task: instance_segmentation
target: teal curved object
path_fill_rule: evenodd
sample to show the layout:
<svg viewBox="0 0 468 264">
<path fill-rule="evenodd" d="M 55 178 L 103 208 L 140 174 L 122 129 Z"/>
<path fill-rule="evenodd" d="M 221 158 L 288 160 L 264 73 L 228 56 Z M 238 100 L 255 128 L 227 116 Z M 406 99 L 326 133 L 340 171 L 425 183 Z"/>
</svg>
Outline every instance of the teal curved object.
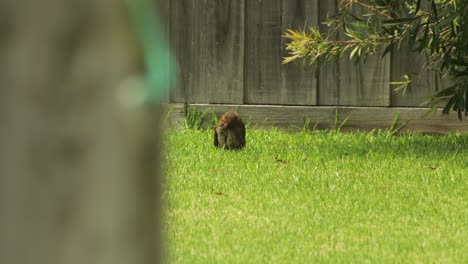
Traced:
<svg viewBox="0 0 468 264">
<path fill-rule="evenodd" d="M 156 12 L 153 12 L 153 7 L 149 0 L 125 0 L 130 18 L 137 34 L 143 51 L 146 71 L 145 102 L 152 102 L 160 100 L 164 95 L 168 93 L 175 76 L 175 66 L 172 54 L 168 44 L 165 38 Z"/>
</svg>

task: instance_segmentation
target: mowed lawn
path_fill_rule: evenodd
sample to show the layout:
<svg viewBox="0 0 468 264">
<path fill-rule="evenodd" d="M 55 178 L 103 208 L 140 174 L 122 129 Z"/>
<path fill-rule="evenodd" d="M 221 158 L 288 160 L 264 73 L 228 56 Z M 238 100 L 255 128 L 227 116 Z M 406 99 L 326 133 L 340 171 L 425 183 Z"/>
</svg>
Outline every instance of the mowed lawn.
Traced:
<svg viewBox="0 0 468 264">
<path fill-rule="evenodd" d="M 164 199 L 165 235 L 167 240 L 168 260 L 173 263 L 319 263 L 323 262 L 344 263 L 362 262 L 385 263 L 468 263 L 468 135 L 429 136 L 421 135 L 392 136 L 387 133 L 359 133 L 343 134 L 317 131 L 313 132 L 291 133 L 248 129 L 247 134 L 247 147 L 240 151 L 227 151 L 214 148 L 212 130 L 170 130 L 166 132 L 166 173 Z"/>
</svg>

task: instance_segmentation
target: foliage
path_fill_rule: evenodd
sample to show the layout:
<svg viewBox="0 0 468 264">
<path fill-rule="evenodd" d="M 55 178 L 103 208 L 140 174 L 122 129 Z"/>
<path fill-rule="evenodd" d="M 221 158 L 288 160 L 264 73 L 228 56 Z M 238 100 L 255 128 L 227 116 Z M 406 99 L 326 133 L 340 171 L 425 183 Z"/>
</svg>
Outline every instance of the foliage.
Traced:
<svg viewBox="0 0 468 264">
<path fill-rule="evenodd" d="M 338 123 L 339 119 L 338 107 L 335 111 L 335 117 L 334 126 L 334 130 L 336 133 L 340 133 L 342 127 L 346 124 L 349 119 L 350 116 L 346 117 L 341 123 L 341 124 Z"/>
<path fill-rule="evenodd" d="M 468 160 L 458 158 L 468 156 L 468 135 L 455 134 L 440 136 L 409 134 L 391 137 L 391 130 L 368 133 L 336 133 L 332 131 L 314 131 L 297 134 L 268 130 L 249 130 L 246 147 L 242 151 L 234 152 L 219 150 L 212 146 L 212 130 L 182 130 L 168 131 L 165 135 L 166 148 L 166 174 L 164 200 L 165 232 L 168 239 L 169 262 L 180 263 L 403 263 L 468 263 L 468 227 L 466 223 L 468 200 Z"/>
<path fill-rule="evenodd" d="M 287 63 L 299 59 L 306 59 L 309 63 L 318 65 L 317 69 L 324 64 L 332 62 L 349 53 L 349 58 L 358 61 L 363 57 L 382 51 L 382 57 L 399 48 L 403 45 L 409 45 L 410 49 L 427 58 L 427 62 L 420 73 L 409 73 L 404 75 L 401 81 L 391 82 L 398 86 L 396 90 L 404 90 L 414 80 L 421 77 L 424 72 L 433 71 L 451 78 L 451 85 L 437 92 L 427 104 L 436 109 L 442 102 L 446 103 L 442 113 L 447 114 L 451 109 L 456 110 L 461 121 L 463 112 L 468 116 L 468 0 L 409 0 L 405 1 L 389 0 L 342 0 L 339 5 L 337 14 L 324 22 L 329 30 L 325 33 L 314 27 L 300 30 L 288 29 L 283 36 L 291 41 L 285 45 L 290 54 L 282 62 Z M 346 38 L 336 38 L 340 34 L 344 34 Z"/>
<path fill-rule="evenodd" d="M 195 129 L 197 130 L 202 129 L 205 122 L 205 117 L 209 111 L 211 109 L 209 108 L 202 112 L 200 111 L 195 107 L 191 107 L 187 106 L 186 105 L 184 125 L 186 129 Z"/>
</svg>

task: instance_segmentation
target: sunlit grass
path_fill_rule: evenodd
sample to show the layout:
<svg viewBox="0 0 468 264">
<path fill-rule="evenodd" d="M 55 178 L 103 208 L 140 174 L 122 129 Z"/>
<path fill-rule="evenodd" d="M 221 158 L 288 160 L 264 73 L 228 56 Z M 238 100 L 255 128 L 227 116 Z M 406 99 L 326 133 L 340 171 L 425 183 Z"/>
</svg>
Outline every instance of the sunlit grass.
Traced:
<svg viewBox="0 0 468 264">
<path fill-rule="evenodd" d="M 359 133 L 347 134 L 320 132 L 286 133 L 274 130 L 248 130 L 246 149 L 239 151 L 226 151 L 213 148 L 212 131 L 182 130 L 169 130 L 166 135 L 165 224 L 170 261 L 180 263 L 258 263 L 375 262 L 437 262 L 466 263 L 468 259 L 468 135 L 429 136 L 419 135 L 392 136 L 388 133 Z"/>
</svg>

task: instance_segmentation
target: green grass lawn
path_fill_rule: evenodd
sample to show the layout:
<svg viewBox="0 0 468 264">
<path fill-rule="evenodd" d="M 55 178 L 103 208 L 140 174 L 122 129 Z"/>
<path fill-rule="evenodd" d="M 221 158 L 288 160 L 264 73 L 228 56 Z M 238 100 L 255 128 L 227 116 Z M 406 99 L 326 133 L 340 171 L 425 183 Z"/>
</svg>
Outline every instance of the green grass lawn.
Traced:
<svg viewBox="0 0 468 264">
<path fill-rule="evenodd" d="M 247 147 L 240 151 L 226 151 L 213 148 L 212 131 L 182 130 L 170 130 L 165 134 L 166 152 L 165 208 L 164 212 L 166 236 L 168 241 L 169 261 L 177 263 L 318 263 L 322 262 L 345 263 L 355 262 L 390 263 L 468 263 L 468 135 L 431 136 L 417 135 L 391 136 L 386 133 L 364 133 L 340 134 L 316 131 L 292 134 L 273 130 L 247 130 Z"/>
</svg>

